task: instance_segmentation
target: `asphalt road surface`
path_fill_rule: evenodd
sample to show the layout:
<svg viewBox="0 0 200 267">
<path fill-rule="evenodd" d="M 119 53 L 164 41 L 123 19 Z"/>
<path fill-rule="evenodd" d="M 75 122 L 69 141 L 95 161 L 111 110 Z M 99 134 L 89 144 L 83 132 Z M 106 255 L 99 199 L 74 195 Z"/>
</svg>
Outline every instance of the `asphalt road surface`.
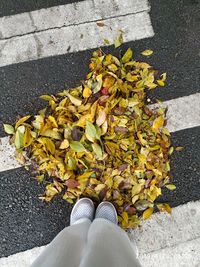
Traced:
<svg viewBox="0 0 200 267">
<path fill-rule="evenodd" d="M 156 68 L 167 72 L 168 82 L 166 87 L 154 90 L 149 96 L 154 103 L 157 98 L 165 101 L 195 94 L 200 93 L 200 0 L 151 0 L 149 2 L 151 9 L 149 14 L 155 35 L 148 38 L 126 42 L 116 51 L 112 45 L 104 48 L 104 51 L 108 51 L 119 55 L 129 47 L 133 49 L 136 58 L 141 59 L 140 52 L 150 47 L 155 53 L 147 60 Z M 43 190 L 24 168 L 18 168 L 0 172 L 0 257 L 8 256 L 21 251 L 48 244 L 59 231 L 69 224 L 69 216 L 72 207 L 60 198 L 56 198 L 50 203 L 43 203 L 37 197 L 42 194 Z M 63 89 L 78 85 L 80 80 L 84 78 L 88 70 L 88 65 L 91 54 L 94 49 L 50 56 L 32 60 L 5 65 L 0 68 L 0 138 L 6 137 L 2 127 L 2 123 L 14 123 L 16 116 L 35 113 L 44 105 L 43 101 L 38 99 L 39 95 L 55 93 Z M 175 207 L 188 202 L 200 200 L 200 117 L 199 124 L 194 127 L 171 133 L 174 146 L 183 146 L 185 150 L 176 153 L 172 160 L 172 172 L 177 189 L 175 192 L 166 191 L 161 200 L 166 201 Z M 35 10 L 73 3 L 73 0 L 48 0 L 44 1 L 28 0 L 24 1 L 0 0 L 0 17 L 18 14 Z M 0 62 L 1 58 L 1 39 L 0 41 Z M 124 24 L 126 24 L 126 16 L 124 16 Z M 190 108 L 191 115 L 194 109 Z"/>
</svg>

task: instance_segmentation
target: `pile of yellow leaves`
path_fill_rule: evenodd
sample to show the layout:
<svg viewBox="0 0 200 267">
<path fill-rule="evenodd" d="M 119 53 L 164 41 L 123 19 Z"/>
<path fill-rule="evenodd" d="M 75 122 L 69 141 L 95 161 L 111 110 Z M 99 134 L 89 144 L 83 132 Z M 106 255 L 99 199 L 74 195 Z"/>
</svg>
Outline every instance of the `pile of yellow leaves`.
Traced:
<svg viewBox="0 0 200 267">
<path fill-rule="evenodd" d="M 46 191 L 42 199 L 49 201 L 60 192 L 63 198 L 72 204 L 80 197 L 89 197 L 97 203 L 104 200 L 111 201 L 115 206 L 118 212 L 120 225 L 125 229 L 132 228 L 139 224 L 141 218 L 146 219 L 150 217 L 156 205 L 159 210 L 171 213 L 171 207 L 167 204 L 153 204 L 161 194 L 161 188 L 165 186 L 172 191 L 176 187 L 170 183 L 169 173 L 170 169 L 169 158 L 173 149 L 170 145 L 170 134 L 166 127 L 165 108 L 151 109 L 146 103 L 146 95 L 145 90 L 155 89 L 158 85 L 165 86 L 166 72 L 156 79 L 157 74 L 148 63 L 133 60 L 133 51 L 129 48 L 121 59 L 109 54 L 104 54 L 100 49 L 94 52 L 89 66 L 90 70 L 84 82 L 78 87 L 58 93 L 56 96 L 50 95 L 44 95 L 40 97 L 47 101 L 48 105 L 35 116 L 26 116 L 18 120 L 14 126 L 4 124 L 5 132 L 12 134 L 11 143 L 15 144 L 18 159 L 22 164 L 31 163 L 31 170 L 37 174 L 37 181 L 47 181 Z M 142 54 L 149 55 L 148 51 Z"/>
</svg>

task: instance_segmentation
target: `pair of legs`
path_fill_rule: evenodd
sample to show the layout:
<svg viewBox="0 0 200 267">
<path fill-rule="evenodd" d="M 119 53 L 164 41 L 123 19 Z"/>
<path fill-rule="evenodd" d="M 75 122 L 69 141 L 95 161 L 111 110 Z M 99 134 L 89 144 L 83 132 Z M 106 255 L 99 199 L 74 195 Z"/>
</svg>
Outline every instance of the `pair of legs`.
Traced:
<svg viewBox="0 0 200 267">
<path fill-rule="evenodd" d="M 130 241 L 125 231 L 116 225 L 118 223 L 116 210 L 112 204 L 108 202 L 103 202 L 97 207 L 96 214 L 93 202 L 87 198 L 83 198 L 77 202 L 72 211 L 70 221 L 70 226 L 63 229 L 45 249 L 30 267 L 141 267 L 136 255 L 136 252 L 132 246 Z"/>
</svg>

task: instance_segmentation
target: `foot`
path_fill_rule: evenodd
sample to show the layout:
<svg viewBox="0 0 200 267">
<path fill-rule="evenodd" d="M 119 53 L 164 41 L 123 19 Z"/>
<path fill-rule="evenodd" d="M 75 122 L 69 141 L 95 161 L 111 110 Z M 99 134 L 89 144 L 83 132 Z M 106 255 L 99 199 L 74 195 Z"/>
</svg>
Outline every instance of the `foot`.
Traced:
<svg viewBox="0 0 200 267">
<path fill-rule="evenodd" d="M 97 208 L 95 216 L 95 220 L 97 218 L 102 218 L 107 220 L 115 224 L 118 224 L 118 218 L 116 210 L 113 204 L 109 202 L 105 202 L 107 201 L 100 203 Z"/>
<path fill-rule="evenodd" d="M 94 218 L 94 216 L 95 208 L 93 202 L 93 201 L 88 198 L 82 198 L 76 203 L 72 210 L 70 218 L 70 225 L 76 224 L 79 220 L 84 219 L 89 219 L 91 222 Z"/>
</svg>

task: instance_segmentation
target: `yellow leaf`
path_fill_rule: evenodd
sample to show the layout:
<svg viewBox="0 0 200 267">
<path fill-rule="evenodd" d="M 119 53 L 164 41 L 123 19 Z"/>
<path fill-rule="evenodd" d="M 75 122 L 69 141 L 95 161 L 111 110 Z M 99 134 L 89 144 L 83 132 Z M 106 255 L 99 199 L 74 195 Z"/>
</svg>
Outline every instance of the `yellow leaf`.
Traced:
<svg viewBox="0 0 200 267">
<path fill-rule="evenodd" d="M 30 115 L 23 117 L 17 121 L 17 123 L 15 125 L 15 129 L 16 129 L 22 124 L 26 121 L 32 116 Z"/>
<path fill-rule="evenodd" d="M 42 95 L 38 98 L 45 100 L 46 101 L 53 101 L 51 100 L 55 101 L 55 97 L 54 96 L 46 95 Z"/>
<path fill-rule="evenodd" d="M 166 79 L 167 74 L 166 73 L 162 73 L 164 74 L 161 74 L 161 78 L 162 76 L 161 80 L 163 81 L 167 80 Z"/>
<path fill-rule="evenodd" d="M 23 143 L 24 147 L 26 147 L 30 145 L 33 139 L 31 133 L 31 131 L 29 127 L 27 127 L 24 134 L 24 138 Z"/>
<path fill-rule="evenodd" d="M 90 97 L 92 93 L 92 91 L 89 87 L 85 87 L 83 91 L 83 97 L 86 98 Z"/>
<path fill-rule="evenodd" d="M 153 51 L 149 49 L 146 50 L 145 50 L 142 52 L 140 53 L 145 56 L 149 56 L 153 54 Z"/>
<path fill-rule="evenodd" d="M 86 179 L 90 177 L 94 172 L 95 171 L 89 171 L 87 172 L 86 172 L 82 174 L 77 177 L 77 180 L 80 181 L 83 179 Z"/>
<path fill-rule="evenodd" d="M 172 212 L 172 210 L 170 206 L 168 206 L 170 205 L 165 203 L 163 204 L 158 204 L 156 205 L 158 209 L 162 212 L 166 211 L 167 213 L 171 214 Z"/>
<path fill-rule="evenodd" d="M 142 145 L 146 145 L 147 143 L 147 142 L 143 137 L 141 132 L 137 132 L 137 135 Z"/>
<path fill-rule="evenodd" d="M 76 126 L 83 127 L 85 127 L 86 123 L 86 121 L 92 121 L 92 115 L 90 114 L 86 114 L 82 116 L 81 116 L 79 120 L 76 122 Z"/>
<path fill-rule="evenodd" d="M 177 151 L 181 151 L 185 148 L 183 147 L 179 146 L 174 149 Z"/>
<path fill-rule="evenodd" d="M 113 185 L 113 179 L 110 175 L 108 178 L 107 176 L 105 183 L 108 187 L 109 188 L 111 189 Z"/>
<path fill-rule="evenodd" d="M 108 88 L 108 89 L 113 86 L 115 82 L 115 78 L 111 76 L 106 76 L 106 77 L 103 82 L 103 87 Z"/>
<path fill-rule="evenodd" d="M 82 104 L 82 100 L 73 96 L 67 92 L 66 94 L 72 103 L 76 106 L 80 106 Z"/>
<path fill-rule="evenodd" d="M 163 116 L 160 116 L 154 120 L 152 128 L 156 133 L 162 126 L 163 128 L 164 123 L 164 119 Z"/>
<path fill-rule="evenodd" d="M 126 78 L 127 81 L 132 82 L 139 80 L 138 79 L 138 75 L 132 75 L 131 73 L 127 73 Z"/>
<path fill-rule="evenodd" d="M 170 133 L 168 129 L 167 128 L 163 128 L 162 131 L 165 135 L 170 136 Z"/>
<path fill-rule="evenodd" d="M 54 143 L 51 139 L 47 138 L 42 138 L 44 137 L 40 138 L 40 139 L 45 146 L 48 151 L 52 154 L 56 153 L 55 152 L 55 144 Z"/>
<path fill-rule="evenodd" d="M 66 139 L 64 139 L 61 143 L 59 148 L 61 149 L 65 149 L 69 147 L 69 141 Z"/>
<path fill-rule="evenodd" d="M 135 195 L 132 199 L 132 204 L 136 204 L 134 203 L 139 199 L 139 195 Z"/>
<path fill-rule="evenodd" d="M 141 184 L 137 184 L 133 186 L 132 189 L 132 197 L 134 197 L 134 196 L 139 194 L 142 188 L 142 185 Z"/>
<path fill-rule="evenodd" d="M 106 186 L 105 184 L 99 184 L 94 188 L 95 192 L 99 194 Z"/>
<path fill-rule="evenodd" d="M 49 129 L 46 130 L 40 134 L 43 136 L 49 137 L 54 139 L 61 140 L 61 136 L 59 132 Z"/>
<path fill-rule="evenodd" d="M 120 45 L 121 47 L 121 45 L 123 42 L 123 38 L 122 31 L 119 31 L 119 32 L 114 41 L 115 48 L 118 48 Z"/>
<path fill-rule="evenodd" d="M 58 125 L 54 117 L 53 116 L 49 116 L 48 118 L 50 122 L 51 121 L 54 127 L 58 128 Z"/>
<path fill-rule="evenodd" d="M 176 188 L 176 186 L 172 184 L 167 184 L 165 185 L 167 189 L 168 188 L 170 190 L 175 190 Z"/>
<path fill-rule="evenodd" d="M 143 212 L 143 219 L 146 220 L 150 218 L 152 214 L 154 209 L 150 207 L 151 208 L 149 208 Z"/>
<path fill-rule="evenodd" d="M 174 150 L 174 147 L 170 147 L 169 152 L 170 156 L 173 152 Z"/>
<path fill-rule="evenodd" d="M 126 63 L 130 61 L 132 59 L 133 55 L 132 49 L 130 48 L 129 47 L 123 56 L 122 59 L 122 63 Z"/>
<path fill-rule="evenodd" d="M 101 127 L 101 135 L 105 135 L 107 132 L 108 128 L 108 124 L 107 120 L 105 120 Z"/>
<path fill-rule="evenodd" d="M 115 64 L 111 63 L 113 64 L 108 65 L 108 69 L 113 72 L 115 72 L 119 69 L 118 68 Z"/>
<path fill-rule="evenodd" d="M 164 81 L 160 80 L 157 80 L 158 85 L 162 87 L 166 85 L 165 84 Z"/>
<path fill-rule="evenodd" d="M 129 217 L 127 212 L 125 211 L 123 211 L 121 215 L 121 216 L 126 224 L 127 222 L 128 224 Z"/>
</svg>

